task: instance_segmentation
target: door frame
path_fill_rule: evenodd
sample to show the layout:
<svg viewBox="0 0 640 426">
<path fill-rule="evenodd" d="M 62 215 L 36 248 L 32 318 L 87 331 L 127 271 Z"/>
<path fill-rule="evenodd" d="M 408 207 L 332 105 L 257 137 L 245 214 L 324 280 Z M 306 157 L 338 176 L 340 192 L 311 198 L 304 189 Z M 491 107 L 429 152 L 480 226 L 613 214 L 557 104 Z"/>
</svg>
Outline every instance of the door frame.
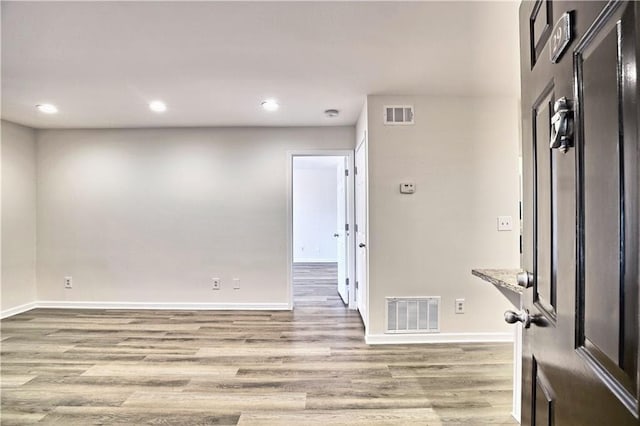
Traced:
<svg viewBox="0 0 640 426">
<path fill-rule="evenodd" d="M 347 277 L 349 280 L 349 298 L 348 309 L 357 309 L 355 297 L 355 233 L 353 228 L 355 221 L 355 205 L 354 150 L 293 150 L 287 152 L 287 169 L 286 177 L 287 199 L 287 289 L 288 310 L 293 309 L 293 174 L 293 161 L 295 157 L 311 157 L 332 156 L 345 157 L 347 161 L 349 173 L 347 177 L 346 187 L 347 199 L 346 205 L 347 211 L 347 216 L 350 229 L 346 239 L 346 248 Z"/>
<path fill-rule="evenodd" d="M 369 246 L 370 242 L 369 233 L 369 191 L 368 168 L 368 136 L 365 130 L 363 137 L 358 143 L 354 152 L 354 171 L 355 169 L 355 153 L 362 149 L 364 157 L 364 170 L 358 170 L 358 174 L 364 176 L 364 184 L 365 188 L 364 198 L 363 213 L 365 218 L 364 231 L 367 247 L 366 246 L 367 253 L 364 268 L 365 272 L 363 282 L 359 282 L 359 286 L 361 286 L 364 297 L 364 312 L 360 312 L 366 334 L 369 323 L 369 272 L 370 256 Z M 356 198 L 355 172 L 354 175 L 354 201 Z M 357 269 L 357 253 L 354 257 L 354 263 Z M 354 283 L 357 276 L 357 270 L 354 274 Z M 354 234 L 354 247 L 357 242 L 355 239 L 355 231 Z M 354 224 L 356 211 L 354 207 Z"/>
</svg>

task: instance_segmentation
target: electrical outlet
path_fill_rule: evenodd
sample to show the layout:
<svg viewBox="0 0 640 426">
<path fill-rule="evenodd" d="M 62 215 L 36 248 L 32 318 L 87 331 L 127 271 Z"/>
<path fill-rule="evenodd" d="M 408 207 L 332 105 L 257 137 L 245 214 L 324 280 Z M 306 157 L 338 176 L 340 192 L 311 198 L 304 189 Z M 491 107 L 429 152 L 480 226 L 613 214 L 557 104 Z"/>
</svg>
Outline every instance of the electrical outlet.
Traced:
<svg viewBox="0 0 640 426">
<path fill-rule="evenodd" d="M 237 290 L 240 289 L 240 279 L 238 278 L 233 278 L 233 289 Z"/>
<path fill-rule="evenodd" d="M 221 282 L 220 278 L 212 278 L 211 281 L 213 290 L 219 290 L 221 286 Z"/>
<path fill-rule="evenodd" d="M 498 232 L 499 231 L 511 231 L 513 228 L 512 221 L 512 217 L 510 216 L 498 216 L 497 223 Z"/>
<path fill-rule="evenodd" d="M 455 313 L 458 314 L 464 314 L 465 310 L 465 299 L 456 299 L 455 302 Z"/>
<path fill-rule="evenodd" d="M 68 277 L 64 277 L 64 287 L 67 289 L 71 289 L 73 286 L 72 277 L 70 276 L 66 276 Z"/>
</svg>

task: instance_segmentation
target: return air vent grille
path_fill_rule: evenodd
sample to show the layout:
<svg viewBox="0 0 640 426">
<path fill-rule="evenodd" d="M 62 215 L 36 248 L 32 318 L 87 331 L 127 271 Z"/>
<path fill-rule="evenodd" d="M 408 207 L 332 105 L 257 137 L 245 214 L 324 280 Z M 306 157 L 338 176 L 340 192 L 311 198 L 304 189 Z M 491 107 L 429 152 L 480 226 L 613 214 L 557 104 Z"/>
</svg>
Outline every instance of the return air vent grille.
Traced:
<svg viewBox="0 0 640 426">
<path fill-rule="evenodd" d="M 421 297 L 419 298 L 387 298 L 387 333 L 414 333 L 439 332 L 439 311 L 440 297 Z"/>
<path fill-rule="evenodd" d="M 414 113 L 413 106 L 407 105 L 390 105 L 384 107 L 384 125 L 410 125 L 414 124 Z"/>
</svg>

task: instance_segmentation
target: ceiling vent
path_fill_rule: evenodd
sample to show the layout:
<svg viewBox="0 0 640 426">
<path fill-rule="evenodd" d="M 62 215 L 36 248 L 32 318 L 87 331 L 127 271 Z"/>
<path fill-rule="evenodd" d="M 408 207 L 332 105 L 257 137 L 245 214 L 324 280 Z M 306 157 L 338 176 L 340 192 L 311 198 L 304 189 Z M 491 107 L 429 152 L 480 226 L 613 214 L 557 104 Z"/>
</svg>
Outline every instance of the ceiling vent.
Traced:
<svg viewBox="0 0 640 426">
<path fill-rule="evenodd" d="M 414 125 L 414 111 L 413 106 L 407 105 L 390 105 L 384 107 L 384 125 Z"/>
<path fill-rule="evenodd" d="M 415 298 L 387 298 L 387 333 L 427 333 L 439 332 L 439 313 L 440 297 L 417 297 Z"/>
</svg>

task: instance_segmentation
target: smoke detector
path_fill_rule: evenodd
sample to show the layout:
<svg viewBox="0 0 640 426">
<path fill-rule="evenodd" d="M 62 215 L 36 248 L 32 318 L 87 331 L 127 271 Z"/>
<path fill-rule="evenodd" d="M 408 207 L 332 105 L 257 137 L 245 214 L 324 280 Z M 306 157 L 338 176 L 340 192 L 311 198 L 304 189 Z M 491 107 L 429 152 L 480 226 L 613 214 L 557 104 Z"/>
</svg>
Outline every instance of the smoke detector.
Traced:
<svg viewBox="0 0 640 426">
<path fill-rule="evenodd" d="M 280 105 L 279 104 L 275 99 L 267 99 L 261 102 L 261 104 L 262 108 L 267 111 L 272 112 L 273 112 L 278 110 Z"/>
<path fill-rule="evenodd" d="M 324 111 L 324 114 L 329 118 L 333 118 L 339 116 L 339 110 L 335 109 L 328 109 Z"/>
</svg>

